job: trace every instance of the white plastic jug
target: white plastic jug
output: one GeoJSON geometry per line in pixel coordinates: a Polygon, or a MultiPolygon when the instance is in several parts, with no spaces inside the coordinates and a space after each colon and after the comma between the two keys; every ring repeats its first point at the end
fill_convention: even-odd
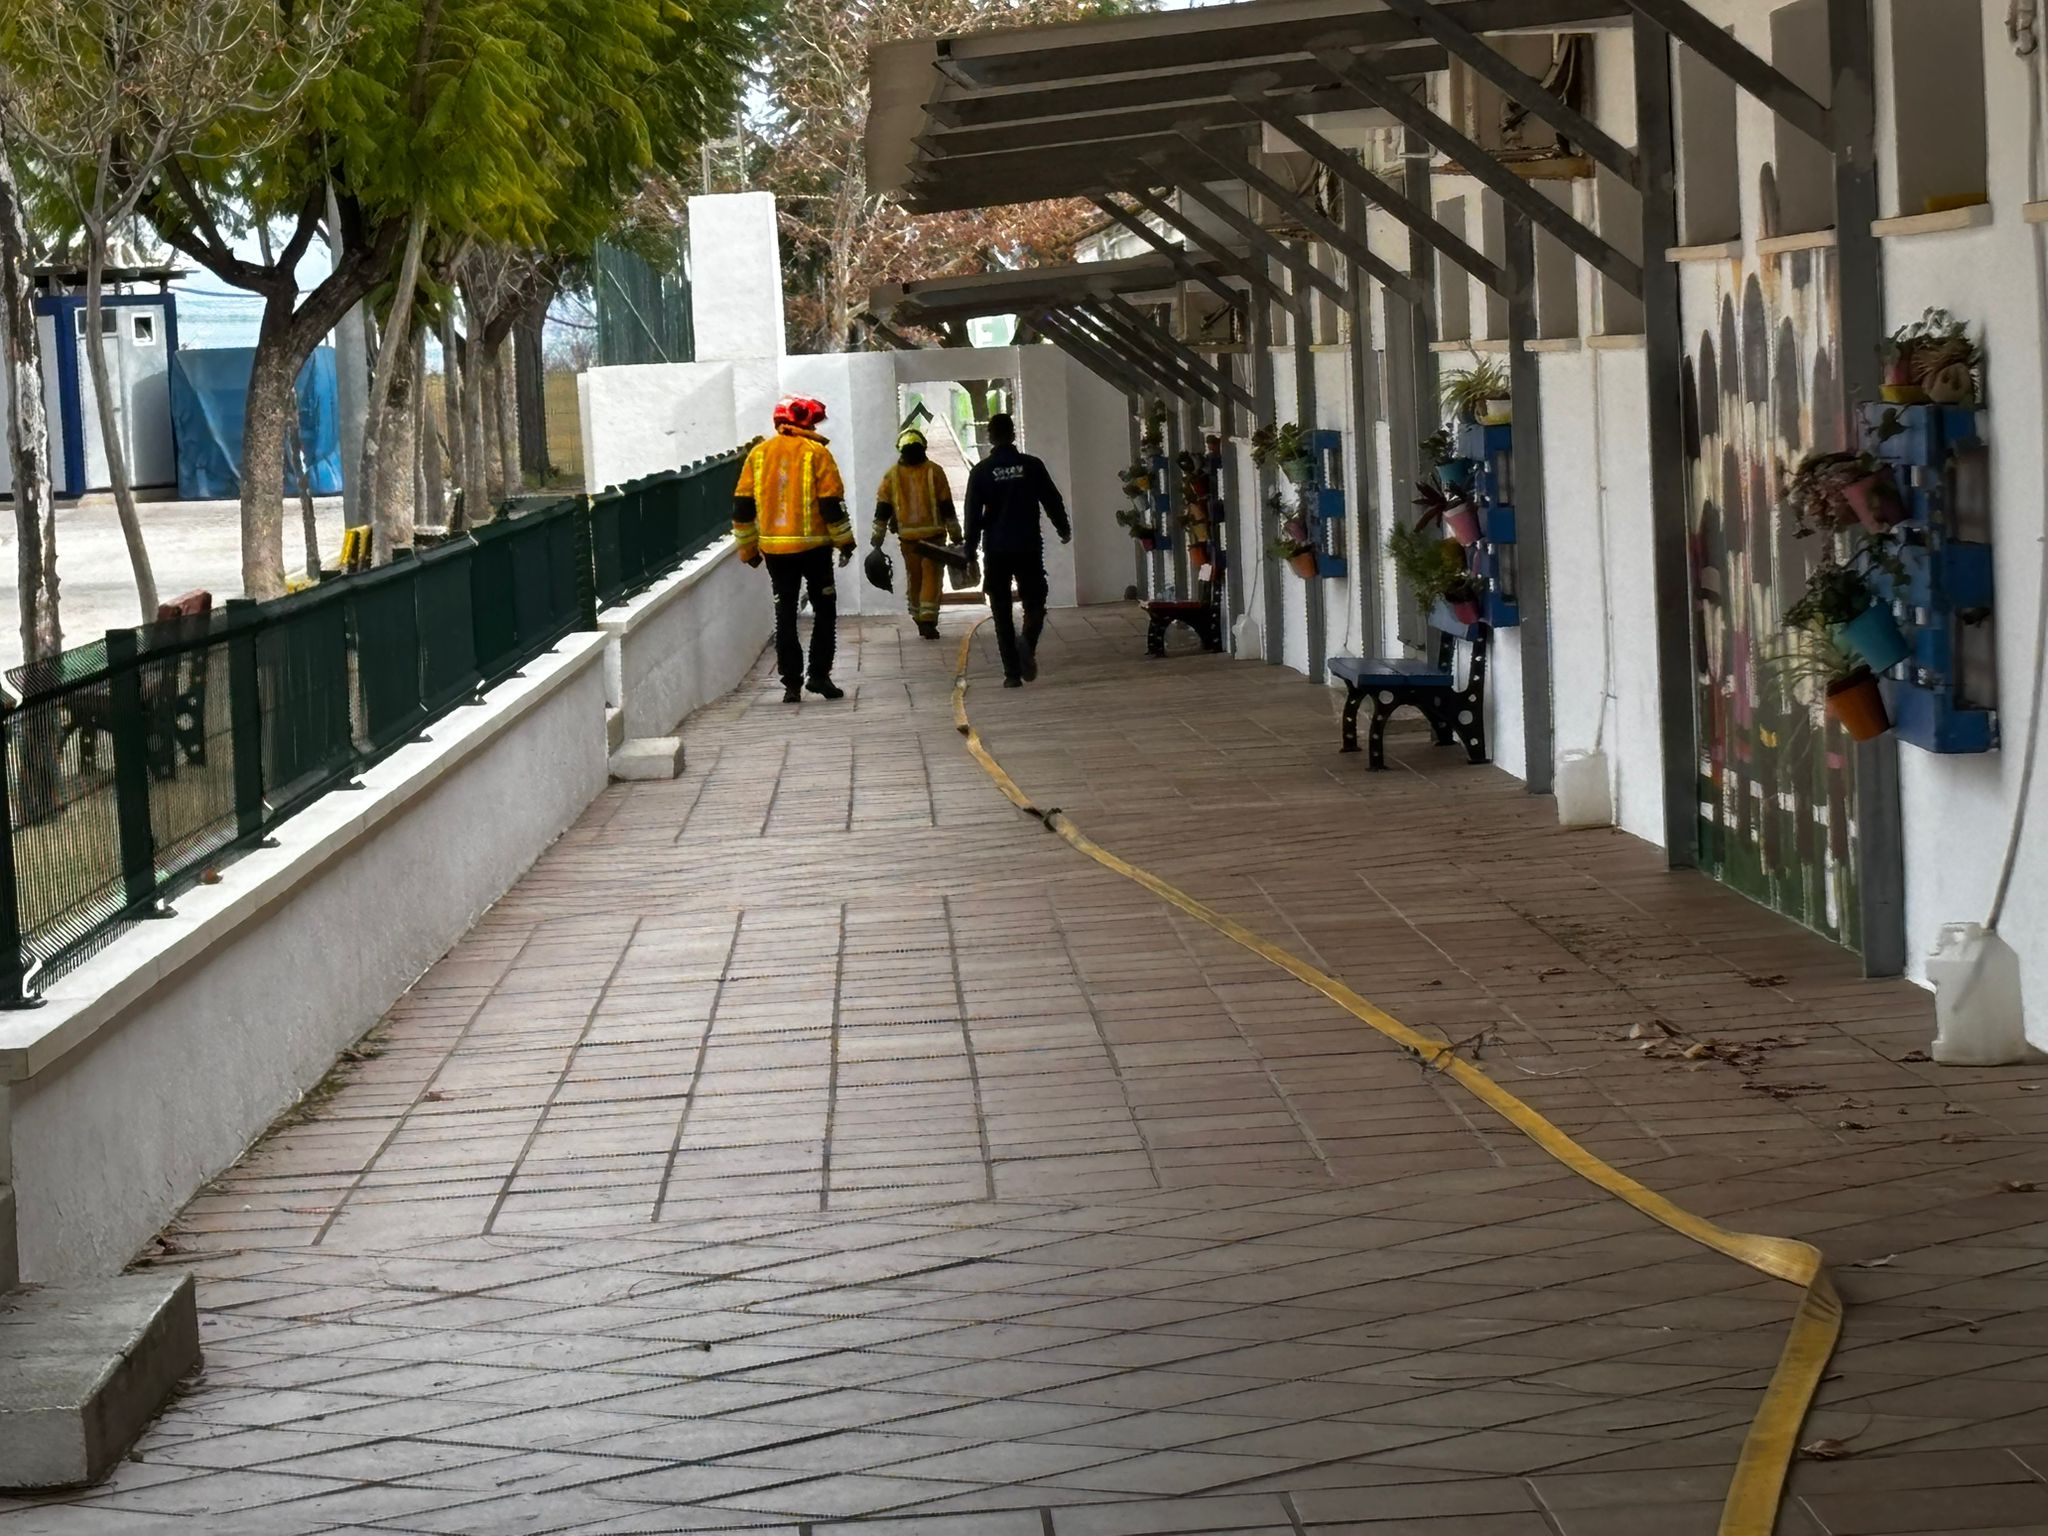
{"type": "Polygon", "coordinates": [[[2002,937],[1976,923],[1945,924],[1925,965],[1936,994],[1937,1034],[1930,1053],[1936,1061],[1949,1064],[1987,1066],[2042,1059],[2027,1043],[2018,956],[2002,937]]]}
{"type": "Polygon", "coordinates": [[[1248,612],[1233,625],[1233,653],[1236,658],[1249,660],[1262,659],[1262,635],[1259,622],[1248,612]]]}
{"type": "Polygon", "coordinates": [[[1613,814],[1608,762],[1604,752],[1568,750],[1561,755],[1557,766],[1555,789],[1560,825],[1569,828],[1584,828],[1612,826],[1613,814]]]}

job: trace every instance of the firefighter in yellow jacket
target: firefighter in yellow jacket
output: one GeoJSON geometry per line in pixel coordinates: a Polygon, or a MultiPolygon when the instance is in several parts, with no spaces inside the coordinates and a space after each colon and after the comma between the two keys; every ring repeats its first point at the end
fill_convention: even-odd
{"type": "Polygon", "coordinates": [[[741,559],[750,566],[766,561],[774,595],[777,657],[786,703],[799,703],[804,688],[830,701],[844,695],[830,678],[836,643],[836,600],[831,551],[836,547],[841,568],[850,562],[856,543],[845,503],[845,487],[826,440],[815,430],[827,413],[821,401],[788,396],[773,408],[774,435],[759,441],[747,454],[735,488],[734,533],[741,559]],[[806,589],[814,616],[808,670],[797,625],[800,590],[806,589]]]}
{"type": "Polygon", "coordinates": [[[897,533],[904,566],[906,602],[920,636],[937,640],[944,567],[924,553],[925,542],[941,539],[957,545],[962,537],[944,469],[927,458],[927,441],[921,430],[907,427],[896,440],[900,459],[885,474],[879,486],[871,544],[879,549],[891,528],[897,533]]]}

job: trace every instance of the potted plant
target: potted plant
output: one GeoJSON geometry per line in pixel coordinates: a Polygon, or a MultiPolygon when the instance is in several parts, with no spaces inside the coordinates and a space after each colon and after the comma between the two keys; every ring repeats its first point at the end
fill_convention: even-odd
{"type": "Polygon", "coordinates": [[[1785,612],[1782,622],[1787,629],[1818,633],[1856,656],[1874,672],[1886,672],[1906,657],[1909,648],[1888,604],[1879,601],[1866,576],[1852,565],[1829,558],[1823,560],[1810,574],[1801,597],[1785,612]]]}
{"type": "Polygon", "coordinates": [[[1479,542],[1482,533],[1478,510],[1462,492],[1443,484],[1440,466],[1438,473],[1420,482],[1417,488],[1419,493],[1413,504],[1422,511],[1418,526],[1441,523],[1447,533],[1461,545],[1469,546],[1479,542]]]}
{"type": "Polygon", "coordinates": [[[1141,462],[1135,462],[1118,473],[1122,491],[1134,500],[1141,500],[1150,494],[1151,486],[1149,468],[1141,462]]]}
{"type": "Polygon", "coordinates": [[[1142,445],[1149,449],[1162,449],[1165,442],[1165,428],[1168,412],[1168,408],[1164,399],[1156,397],[1145,406],[1141,436],[1142,445]]]}
{"type": "Polygon", "coordinates": [[[1821,685],[1826,715],[1838,722],[1850,737],[1858,742],[1872,740],[1892,728],[1877,675],[1830,635],[1816,628],[1793,630],[1794,642],[1767,663],[1767,668],[1788,690],[1801,680],[1821,685]]]}
{"type": "Polygon", "coordinates": [[[1944,309],[1929,307],[1919,319],[1893,332],[1883,344],[1884,379],[1880,390],[1886,402],[1896,404],[1936,403],[1968,406],[1975,405],[1980,349],[1967,333],[1967,327],[1944,309]]]}
{"type": "Polygon", "coordinates": [[[1446,595],[1457,578],[1466,574],[1464,549],[1455,540],[1432,534],[1425,522],[1413,525],[1397,524],[1388,533],[1388,552],[1397,570],[1410,586],[1424,613],[1429,613],[1446,595]]]}
{"type": "Polygon", "coordinates": [[[1269,499],[1269,504],[1281,517],[1276,536],[1267,547],[1267,554],[1286,563],[1302,578],[1313,578],[1317,573],[1316,547],[1310,536],[1307,520],[1301,514],[1288,512],[1282,498],[1277,493],[1269,499]]]}
{"type": "Polygon", "coordinates": [[[1461,623],[1471,625],[1481,623],[1483,616],[1482,605],[1485,593],[1485,582],[1481,577],[1469,571],[1461,570],[1445,583],[1443,599],[1452,615],[1461,623]]]}
{"type": "Polygon", "coordinates": [[[1158,528],[1150,522],[1146,512],[1142,507],[1131,507],[1116,511],[1115,521],[1127,530],[1143,549],[1149,552],[1156,548],[1158,528]]]}
{"type": "Polygon", "coordinates": [[[1868,453],[1832,452],[1806,455],[1788,478],[1785,493],[1785,507],[1799,523],[1801,534],[1838,532],[1857,524],[1873,534],[1881,534],[1904,519],[1906,511],[1895,476],[1889,466],[1868,453]]]}
{"type": "Polygon", "coordinates": [[[1440,385],[1440,393],[1444,408],[1462,422],[1504,423],[1510,419],[1509,381],[1505,370],[1494,359],[1482,358],[1472,368],[1455,370],[1443,376],[1440,385]]]}
{"type": "Polygon", "coordinates": [[[1253,461],[1259,467],[1276,467],[1289,479],[1298,482],[1305,480],[1312,466],[1310,438],[1296,422],[1262,425],[1255,429],[1250,444],[1253,461]]]}

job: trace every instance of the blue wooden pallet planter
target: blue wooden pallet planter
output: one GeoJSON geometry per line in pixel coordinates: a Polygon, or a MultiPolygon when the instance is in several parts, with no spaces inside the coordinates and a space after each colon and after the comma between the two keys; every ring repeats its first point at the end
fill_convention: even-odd
{"type": "Polygon", "coordinates": [[[1896,681],[1887,685],[1894,728],[1900,739],[1929,752],[1947,754],[1984,753],[1999,745],[1995,711],[1956,704],[1945,687],[1938,688],[1907,681],[1896,681]]]}

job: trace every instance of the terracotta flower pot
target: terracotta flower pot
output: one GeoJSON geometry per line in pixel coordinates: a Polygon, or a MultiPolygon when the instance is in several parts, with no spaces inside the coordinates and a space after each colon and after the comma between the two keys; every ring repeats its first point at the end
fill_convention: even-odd
{"type": "Polygon", "coordinates": [[[1827,685],[1824,707],[1826,714],[1837,721],[1852,739],[1860,742],[1874,739],[1892,728],[1877,678],[1868,669],[1859,669],[1855,674],[1827,685]]]}
{"type": "Polygon", "coordinates": [[[1461,624],[1476,625],[1482,621],[1483,613],[1479,599],[1463,599],[1461,600],[1447,600],[1448,609],[1461,624]]]}
{"type": "Polygon", "coordinates": [[[1480,541],[1482,530],[1478,510],[1469,504],[1459,504],[1445,511],[1443,518],[1445,529],[1460,545],[1468,547],[1480,541]]]}
{"type": "Polygon", "coordinates": [[[1189,549],[1189,563],[1191,571],[1198,571],[1204,566],[1210,564],[1210,548],[1206,542],[1191,542],[1189,549]]]}
{"type": "Polygon", "coordinates": [[[1305,579],[1313,579],[1317,573],[1317,558],[1314,550],[1304,550],[1295,553],[1289,557],[1288,563],[1297,575],[1305,579]]]}
{"type": "Polygon", "coordinates": [[[1910,383],[1887,383],[1880,385],[1881,397],[1886,404],[1910,405],[1926,403],[1928,399],[1927,392],[1918,385],[1910,383]]]}
{"type": "Polygon", "coordinates": [[[1878,471],[1843,485],[1840,494],[1865,529],[1874,533],[1880,533],[1903,520],[1906,514],[1895,478],[1889,471],[1878,471]]]}
{"type": "Polygon", "coordinates": [[[1149,553],[1154,551],[1156,547],[1156,541],[1154,537],[1141,535],[1138,539],[1140,546],[1144,551],[1149,553]]]}

